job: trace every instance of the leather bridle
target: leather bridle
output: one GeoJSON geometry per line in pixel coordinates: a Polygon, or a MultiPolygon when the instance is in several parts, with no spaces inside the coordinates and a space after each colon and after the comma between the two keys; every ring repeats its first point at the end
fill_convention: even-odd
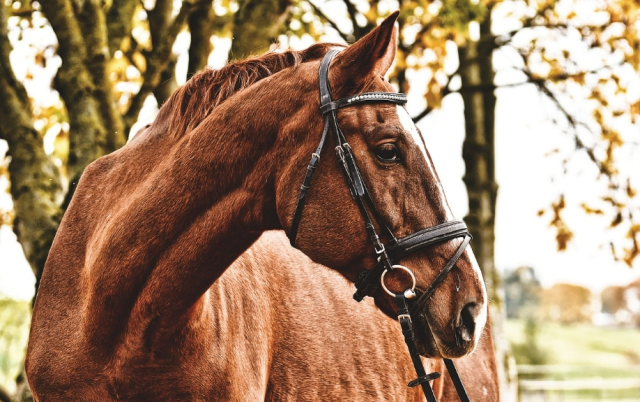
{"type": "MultiPolygon", "coordinates": [[[[335,150],[352,196],[357,205],[365,224],[365,228],[379,260],[372,269],[361,272],[356,282],[355,300],[360,301],[367,296],[373,296],[378,288],[383,274],[394,269],[394,265],[404,257],[420,249],[461,237],[463,240],[454,254],[428,288],[421,295],[411,308],[412,312],[423,311],[432,295],[461,256],[471,239],[464,222],[457,219],[424,229],[399,239],[394,236],[374,204],[357,166],[353,152],[338,124],[336,110],[367,102],[383,102],[404,105],[407,101],[406,94],[382,92],[370,92],[345,97],[332,102],[328,75],[330,63],[341,49],[332,49],[324,57],[319,68],[320,109],[324,118],[324,125],[319,145],[313,154],[305,175],[298,199],[290,230],[291,245],[295,247],[296,239],[302,212],[312,176],[316,169],[329,131],[335,134],[336,145],[335,150]],[[385,238],[390,239],[385,245],[381,239],[372,220],[372,215],[385,238]]],[[[399,312],[398,318],[401,324],[405,338],[418,378],[409,383],[410,387],[421,385],[428,402],[437,402],[429,381],[440,377],[440,373],[426,374],[415,345],[407,300],[417,295],[409,290],[403,293],[395,295],[399,312]]],[[[451,360],[444,359],[447,368],[453,380],[461,400],[467,402],[469,399],[451,360]]]]}

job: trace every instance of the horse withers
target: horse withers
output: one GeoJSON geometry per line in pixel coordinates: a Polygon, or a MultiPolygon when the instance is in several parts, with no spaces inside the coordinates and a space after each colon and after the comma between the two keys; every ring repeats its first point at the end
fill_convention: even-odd
{"type": "MultiPolygon", "coordinates": [[[[322,58],[335,46],[325,44],[298,51],[270,54],[198,74],[176,92],[162,108],[155,122],[120,150],[95,161],[85,171],[62,222],[47,261],[35,305],[26,363],[29,382],[37,400],[215,400],[216,390],[210,378],[217,366],[213,345],[222,330],[213,319],[212,303],[226,304],[225,298],[211,300],[210,288],[223,273],[265,230],[282,228],[290,235],[305,166],[323,134],[324,121],[320,108],[318,72],[322,58]]],[[[355,177],[343,174],[341,162],[330,157],[336,147],[348,148],[329,136],[300,217],[296,246],[314,260],[336,270],[351,282],[378,262],[371,234],[383,221],[390,232],[381,236],[386,242],[453,220],[433,166],[412,138],[413,127],[401,106],[382,100],[331,111],[358,164],[348,167],[372,197],[366,211],[376,210],[379,223],[364,227],[362,211],[346,183],[355,177]]],[[[456,238],[403,256],[396,261],[415,273],[417,294],[425,293],[453,255],[463,252],[426,303],[411,312],[417,324],[417,348],[423,356],[456,358],[470,353],[477,345],[486,321],[486,293],[480,271],[470,249],[461,250],[464,239],[456,238]]],[[[357,43],[341,51],[331,63],[327,83],[336,99],[369,91],[392,94],[392,86],[382,78],[394,60],[396,45],[395,13],[357,43]]],[[[386,284],[392,293],[403,293],[411,284],[409,276],[397,269],[387,274],[386,284]]],[[[392,317],[398,314],[393,298],[380,289],[371,292],[380,311],[392,317]]],[[[271,297],[296,297],[294,293],[271,297]]],[[[252,365],[238,358],[237,364],[252,365]]]]}

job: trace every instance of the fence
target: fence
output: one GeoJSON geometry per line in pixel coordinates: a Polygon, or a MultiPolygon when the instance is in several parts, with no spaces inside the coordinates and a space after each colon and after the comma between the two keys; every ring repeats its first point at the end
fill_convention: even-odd
{"type": "Polygon", "coordinates": [[[640,366],[610,367],[556,366],[542,366],[518,365],[520,402],[563,402],[614,401],[621,402],[640,401],[640,366]]]}

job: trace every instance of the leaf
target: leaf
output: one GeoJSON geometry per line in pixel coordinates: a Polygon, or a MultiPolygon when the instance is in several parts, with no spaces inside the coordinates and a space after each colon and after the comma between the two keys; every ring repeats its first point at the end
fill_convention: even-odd
{"type": "Polygon", "coordinates": [[[588,204],[582,203],[581,206],[585,212],[589,214],[604,215],[604,211],[600,210],[602,209],[592,208],[587,205],[588,204]]]}
{"type": "Polygon", "coordinates": [[[611,221],[610,227],[612,227],[612,228],[617,226],[623,221],[623,217],[621,212],[618,212],[616,216],[612,222],[611,221]]]}

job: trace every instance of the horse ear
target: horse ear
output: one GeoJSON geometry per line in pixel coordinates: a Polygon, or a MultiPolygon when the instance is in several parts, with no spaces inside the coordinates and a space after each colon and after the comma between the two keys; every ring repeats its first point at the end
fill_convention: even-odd
{"type": "Polygon", "coordinates": [[[383,21],[380,25],[354,44],[348,47],[337,56],[334,64],[341,76],[351,80],[360,78],[363,79],[371,74],[384,75],[392,65],[396,54],[398,30],[395,23],[398,16],[399,12],[395,11],[383,21]]]}

